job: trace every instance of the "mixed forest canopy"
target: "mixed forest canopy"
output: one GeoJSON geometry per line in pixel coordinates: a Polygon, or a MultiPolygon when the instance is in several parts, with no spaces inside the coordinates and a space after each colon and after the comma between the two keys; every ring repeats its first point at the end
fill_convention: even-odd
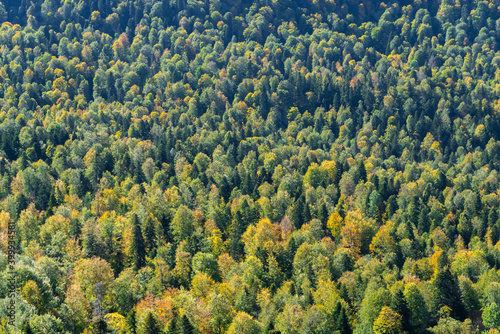
{"type": "Polygon", "coordinates": [[[498,1],[462,0],[371,1],[345,0],[134,0],[7,0],[0,2],[0,150],[0,333],[338,333],[497,333],[500,328],[500,49],[500,9],[498,1]],[[8,325],[8,227],[14,223],[16,232],[16,325],[8,325]]]}

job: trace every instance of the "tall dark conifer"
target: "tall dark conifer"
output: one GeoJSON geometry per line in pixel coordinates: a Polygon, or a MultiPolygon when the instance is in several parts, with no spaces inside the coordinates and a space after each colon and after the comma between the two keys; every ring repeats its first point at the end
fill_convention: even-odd
{"type": "Polygon", "coordinates": [[[132,239],[131,252],[132,260],[134,268],[136,271],[142,268],[145,264],[146,249],[144,240],[140,225],[139,220],[136,213],[132,213],[131,220],[133,232],[132,239]]]}

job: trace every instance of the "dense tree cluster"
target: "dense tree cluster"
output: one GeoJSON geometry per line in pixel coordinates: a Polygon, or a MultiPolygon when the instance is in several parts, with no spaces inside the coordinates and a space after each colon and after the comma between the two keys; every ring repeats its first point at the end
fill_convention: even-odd
{"type": "Polygon", "coordinates": [[[496,1],[466,0],[449,1],[265,0],[97,0],[1,1],[0,7],[0,108],[0,333],[402,333],[470,333],[500,329],[500,54],[500,9],[496,1]],[[17,274],[16,327],[7,325],[8,286],[7,235],[11,221],[17,230],[17,274]]]}

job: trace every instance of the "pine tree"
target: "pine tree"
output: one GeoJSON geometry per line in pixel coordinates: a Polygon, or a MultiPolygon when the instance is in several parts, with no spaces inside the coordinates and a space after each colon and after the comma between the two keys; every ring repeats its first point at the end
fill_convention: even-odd
{"type": "Polygon", "coordinates": [[[141,229],[138,218],[136,213],[132,213],[132,217],[131,219],[133,231],[132,239],[131,252],[132,259],[134,267],[136,271],[142,268],[145,264],[145,260],[146,252],[145,245],[141,229]]]}

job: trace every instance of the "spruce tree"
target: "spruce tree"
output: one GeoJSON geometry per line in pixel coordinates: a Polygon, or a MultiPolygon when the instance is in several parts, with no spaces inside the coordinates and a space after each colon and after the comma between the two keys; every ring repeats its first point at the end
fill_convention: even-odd
{"type": "Polygon", "coordinates": [[[453,275],[449,269],[449,260],[444,252],[437,258],[437,264],[438,272],[433,282],[434,290],[432,305],[437,313],[444,305],[452,309],[452,317],[463,320],[465,317],[465,308],[461,299],[461,296],[457,278],[453,275]]]}
{"type": "Polygon", "coordinates": [[[134,334],[138,333],[137,332],[137,328],[136,314],[136,310],[133,308],[128,314],[126,320],[127,327],[129,331],[129,333],[134,334]]]}
{"type": "Polygon", "coordinates": [[[133,228],[133,232],[131,250],[132,254],[131,254],[134,267],[134,270],[138,271],[140,269],[145,265],[145,261],[146,251],[145,244],[142,233],[139,221],[136,213],[132,213],[131,221],[133,228]]]}
{"type": "Polygon", "coordinates": [[[324,202],[323,202],[320,207],[318,211],[317,218],[322,222],[322,226],[326,229],[326,224],[328,220],[329,216],[328,214],[328,210],[324,202]]]}
{"type": "Polygon", "coordinates": [[[151,311],[147,314],[145,321],[143,334],[158,334],[162,332],[159,322],[151,311]]]}
{"type": "Polygon", "coordinates": [[[184,315],[180,318],[179,331],[178,333],[183,334],[193,334],[195,331],[195,329],[186,315],[184,315]]]}
{"type": "Polygon", "coordinates": [[[304,223],[304,218],[303,214],[304,214],[305,203],[305,199],[304,195],[301,195],[295,202],[292,209],[291,218],[293,224],[296,229],[300,229],[300,228],[304,223]]]}
{"type": "Polygon", "coordinates": [[[237,258],[243,255],[244,245],[241,240],[241,236],[244,231],[244,226],[243,228],[244,222],[243,217],[240,211],[237,211],[234,218],[232,223],[231,234],[231,254],[233,258],[237,258]]]}
{"type": "Polygon", "coordinates": [[[310,222],[311,218],[312,218],[311,215],[309,204],[308,205],[305,201],[304,203],[303,221],[306,224],[310,222]]]}
{"type": "Polygon", "coordinates": [[[174,309],[174,316],[170,323],[168,324],[166,333],[169,334],[178,334],[179,332],[178,328],[178,324],[177,324],[179,320],[178,314],[174,309]]]}
{"type": "Polygon", "coordinates": [[[365,166],[363,159],[358,159],[356,167],[355,178],[356,181],[358,182],[367,180],[367,174],[365,166]]]}
{"type": "Polygon", "coordinates": [[[144,237],[146,249],[149,253],[149,254],[153,253],[156,248],[156,234],[155,227],[153,221],[151,217],[148,217],[145,222],[144,231],[144,237]]]}
{"type": "Polygon", "coordinates": [[[342,334],[349,334],[351,333],[351,329],[349,324],[349,320],[347,316],[345,308],[342,305],[340,312],[340,313],[337,319],[337,327],[336,329],[342,334]]]}
{"type": "Polygon", "coordinates": [[[409,309],[402,290],[398,288],[392,297],[391,305],[391,309],[395,312],[402,316],[402,327],[404,331],[410,331],[411,327],[410,322],[411,313],[409,309]]]}

